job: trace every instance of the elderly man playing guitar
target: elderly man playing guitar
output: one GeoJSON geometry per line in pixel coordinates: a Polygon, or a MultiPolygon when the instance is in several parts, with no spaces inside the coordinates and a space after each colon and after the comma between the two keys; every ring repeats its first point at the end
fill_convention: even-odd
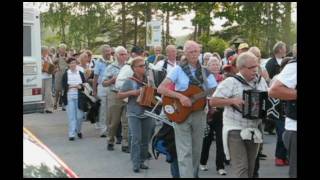
{"type": "Polygon", "coordinates": [[[218,85],[213,75],[203,68],[198,61],[198,57],[200,53],[200,45],[193,41],[187,41],[184,46],[184,50],[187,60],[174,68],[167,76],[165,80],[158,86],[158,93],[164,95],[163,100],[163,106],[165,113],[169,119],[173,121],[175,136],[176,147],[178,158],[180,177],[198,177],[199,166],[203,135],[206,121],[206,115],[204,109],[206,102],[206,97],[212,93],[214,88],[218,85]],[[174,90],[169,90],[172,83],[176,86],[174,90]]]}

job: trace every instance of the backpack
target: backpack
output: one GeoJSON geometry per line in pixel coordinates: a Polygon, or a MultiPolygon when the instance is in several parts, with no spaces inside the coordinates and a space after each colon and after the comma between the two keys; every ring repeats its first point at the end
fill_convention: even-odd
{"type": "Polygon", "coordinates": [[[154,156],[155,159],[159,159],[158,158],[160,154],[164,154],[166,157],[166,162],[170,163],[177,157],[175,143],[174,131],[173,127],[164,123],[160,129],[155,135],[152,140],[152,152],[154,156]]]}

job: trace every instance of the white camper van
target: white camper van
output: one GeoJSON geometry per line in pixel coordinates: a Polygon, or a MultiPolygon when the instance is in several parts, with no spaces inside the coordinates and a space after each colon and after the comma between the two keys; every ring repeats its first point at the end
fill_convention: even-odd
{"type": "Polygon", "coordinates": [[[43,112],[44,108],[44,103],[42,95],[41,59],[41,41],[40,36],[41,38],[40,31],[40,14],[38,10],[32,7],[23,7],[23,113],[43,112]]]}

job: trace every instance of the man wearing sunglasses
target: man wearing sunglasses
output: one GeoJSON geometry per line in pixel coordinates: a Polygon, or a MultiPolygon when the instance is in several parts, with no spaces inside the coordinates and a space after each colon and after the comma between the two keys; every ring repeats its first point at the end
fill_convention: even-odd
{"type": "Polygon", "coordinates": [[[128,52],[123,46],[119,46],[115,49],[116,61],[111,64],[106,68],[104,77],[103,78],[103,86],[107,87],[107,102],[108,100],[107,112],[111,112],[107,114],[108,118],[107,118],[110,122],[108,123],[109,127],[107,138],[108,144],[107,149],[110,151],[114,150],[114,142],[117,131],[119,127],[120,121],[121,119],[122,141],[122,151],[128,153],[129,150],[128,145],[128,122],[127,118],[125,114],[125,104],[122,100],[117,98],[117,94],[118,90],[115,86],[115,82],[118,75],[120,71],[124,66],[128,58],[128,52]]]}

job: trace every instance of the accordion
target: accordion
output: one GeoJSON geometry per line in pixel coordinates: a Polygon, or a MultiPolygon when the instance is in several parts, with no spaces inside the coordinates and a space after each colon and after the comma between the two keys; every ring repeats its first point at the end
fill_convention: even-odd
{"type": "Polygon", "coordinates": [[[243,118],[252,119],[252,120],[257,119],[262,119],[266,118],[267,113],[266,109],[266,105],[268,98],[268,96],[267,91],[254,90],[250,89],[252,90],[244,90],[243,92],[243,96],[244,104],[242,108],[242,112],[243,118]]]}
{"type": "Polygon", "coordinates": [[[54,68],[55,70],[55,65],[45,61],[42,66],[42,71],[48,73],[49,74],[53,74],[54,68]]]}
{"type": "Polygon", "coordinates": [[[141,86],[140,94],[137,99],[137,103],[142,106],[153,107],[154,104],[156,104],[155,99],[155,88],[154,88],[150,86],[143,86],[142,88],[141,86]]]}

